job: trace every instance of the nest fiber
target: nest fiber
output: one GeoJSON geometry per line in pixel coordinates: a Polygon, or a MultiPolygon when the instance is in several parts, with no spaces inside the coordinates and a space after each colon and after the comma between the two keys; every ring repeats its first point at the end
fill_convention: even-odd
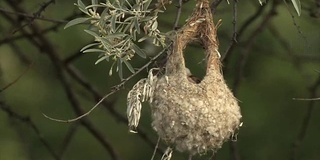
{"type": "Polygon", "coordinates": [[[218,43],[216,37],[216,28],[212,20],[212,15],[210,11],[209,4],[205,2],[199,2],[192,16],[177,34],[175,38],[173,47],[169,54],[166,66],[166,73],[158,79],[155,85],[152,104],[152,115],[153,121],[152,125],[154,129],[162,139],[170,145],[175,147],[179,151],[188,152],[192,154],[200,153],[204,153],[209,150],[215,151],[221,147],[223,143],[231,137],[239,127],[241,116],[240,109],[237,101],[228,87],[225,82],[221,72],[220,57],[218,50],[218,43]],[[194,40],[200,40],[204,46],[207,59],[207,64],[206,75],[200,83],[195,83],[187,79],[183,51],[187,44],[194,40]]]}

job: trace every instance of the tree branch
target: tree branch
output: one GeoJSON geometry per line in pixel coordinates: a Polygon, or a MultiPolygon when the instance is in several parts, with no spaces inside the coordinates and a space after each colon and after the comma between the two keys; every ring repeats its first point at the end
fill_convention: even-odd
{"type": "MultiPolygon", "coordinates": [[[[243,25],[241,26],[239,31],[237,35],[237,36],[238,42],[239,40],[242,36],[245,30],[247,30],[250,25],[261,16],[261,15],[265,9],[267,5],[262,5],[264,6],[259,7],[255,13],[245,21],[243,25]]],[[[233,50],[236,44],[235,41],[232,40],[225,52],[222,56],[221,59],[226,62],[229,58],[230,57],[233,50]]]]}
{"type": "MultiPolygon", "coordinates": [[[[290,159],[293,160],[297,160],[298,158],[298,152],[305,137],[311,120],[313,110],[316,103],[316,101],[310,100],[308,104],[308,108],[305,110],[307,110],[301,124],[300,130],[296,139],[293,143],[291,149],[290,159]]],[[[310,95],[310,99],[311,98],[317,97],[317,90],[319,86],[320,88],[320,76],[319,76],[315,83],[309,88],[310,95]]]]}
{"type": "Polygon", "coordinates": [[[56,23],[64,23],[64,24],[68,22],[69,21],[63,20],[54,19],[50,18],[40,17],[40,14],[39,16],[31,15],[26,13],[18,12],[14,12],[7,10],[3,8],[0,8],[0,12],[8,14],[10,14],[22,16],[27,18],[31,18],[32,21],[32,19],[35,20],[40,20],[56,23]]]}
{"type": "Polygon", "coordinates": [[[35,124],[31,119],[31,118],[27,116],[23,116],[18,114],[12,110],[11,110],[9,106],[7,106],[4,102],[0,101],[0,109],[6,113],[9,117],[11,119],[15,119],[20,121],[21,122],[26,124],[31,127],[31,129],[35,132],[37,136],[40,141],[49,152],[55,160],[61,160],[61,158],[54,150],[44,138],[41,133],[37,126],[35,124]]]}
{"type": "MultiPolygon", "coordinates": [[[[42,12],[44,12],[47,7],[51,4],[55,3],[55,0],[48,0],[47,2],[43,3],[37,11],[33,13],[34,16],[30,18],[26,24],[22,25],[21,26],[17,28],[12,31],[12,34],[14,34],[25,27],[33,23],[34,20],[40,17],[42,12]]],[[[14,3],[16,2],[10,1],[12,0],[7,0],[7,3],[12,6],[17,4],[14,3]]],[[[14,9],[17,9],[17,12],[24,13],[22,10],[17,7],[14,9]]]]}

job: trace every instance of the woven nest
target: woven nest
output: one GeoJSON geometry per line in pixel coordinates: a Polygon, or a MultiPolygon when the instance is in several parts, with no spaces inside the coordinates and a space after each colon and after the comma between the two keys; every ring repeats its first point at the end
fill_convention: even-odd
{"type": "Polygon", "coordinates": [[[184,26],[177,34],[175,38],[173,47],[169,54],[166,66],[166,73],[157,80],[155,87],[153,97],[152,108],[153,128],[164,141],[173,146],[180,151],[186,151],[192,154],[200,153],[204,153],[209,150],[215,151],[221,147],[223,143],[231,137],[239,127],[241,116],[240,110],[236,99],[226,84],[220,69],[220,56],[218,52],[218,43],[216,37],[216,28],[212,20],[212,15],[210,11],[209,4],[203,2],[198,4],[192,16],[184,26]],[[207,57],[207,66],[206,75],[200,83],[194,83],[188,80],[184,62],[183,51],[187,44],[195,39],[200,40],[205,48],[205,53],[207,57]]]}

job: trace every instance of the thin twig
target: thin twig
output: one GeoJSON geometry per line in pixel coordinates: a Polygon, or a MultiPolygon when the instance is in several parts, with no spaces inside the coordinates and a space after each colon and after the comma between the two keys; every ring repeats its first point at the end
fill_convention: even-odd
{"type": "MultiPolygon", "coordinates": [[[[26,24],[22,25],[21,26],[17,28],[12,31],[12,34],[14,34],[25,27],[31,24],[36,19],[40,17],[42,12],[44,12],[47,7],[51,4],[54,4],[55,2],[55,0],[48,0],[47,2],[43,3],[37,11],[33,13],[34,16],[30,18],[26,24]]],[[[12,0],[7,0],[7,4],[8,2],[11,6],[16,4],[15,3],[15,2],[10,1],[12,0]]],[[[17,12],[23,13],[23,11],[21,10],[17,10],[17,12]]],[[[17,5],[15,9],[19,8],[17,7],[17,5]]]]}
{"type": "Polygon", "coordinates": [[[161,55],[165,52],[170,45],[168,47],[164,49],[155,56],[154,57],[150,59],[150,61],[140,68],[134,73],[132,74],[128,77],[122,80],[122,82],[115,86],[111,87],[111,92],[102,97],[90,110],[83,114],[75,118],[71,119],[64,120],[50,117],[43,113],[43,116],[49,119],[57,122],[68,123],[76,121],[88,115],[103,102],[106,98],[120,90],[121,87],[129,80],[145,69],[152,63],[161,55]]]}
{"type": "MultiPolygon", "coordinates": [[[[57,54],[52,46],[50,41],[46,39],[43,35],[38,32],[40,30],[36,24],[34,25],[30,25],[30,30],[34,33],[36,37],[28,37],[29,42],[30,42],[36,46],[40,51],[45,51],[49,57],[52,61],[56,70],[57,70],[58,77],[62,84],[68,97],[68,99],[72,105],[73,108],[78,115],[81,115],[83,112],[76,97],[74,93],[70,87],[71,86],[68,81],[66,77],[63,74],[62,63],[57,56],[57,54]]],[[[111,145],[104,137],[102,133],[98,131],[88,119],[81,119],[81,124],[88,129],[91,134],[97,139],[99,143],[101,143],[113,159],[119,159],[115,151],[111,145]]],[[[13,4],[10,5],[16,10],[19,11],[24,10],[13,4]]],[[[5,16],[3,17],[7,18],[12,24],[16,23],[11,17],[5,16]]],[[[27,33],[23,27],[21,30],[22,34],[26,34],[27,33]]]]}
{"type": "MultiPolygon", "coordinates": [[[[18,35],[13,37],[12,35],[6,37],[1,40],[0,41],[0,45],[7,43],[25,38],[29,38],[35,36],[34,34],[24,33],[25,34],[18,35]]],[[[49,33],[53,31],[57,31],[57,30],[60,26],[64,24],[65,23],[57,23],[47,28],[40,31],[39,30],[40,34],[44,34],[49,33]]],[[[73,14],[65,18],[66,20],[71,19],[72,19],[78,16],[78,14],[73,14]]],[[[7,15],[8,14],[4,14],[3,12],[0,12],[1,13],[5,15],[6,17],[7,15]]]]}
{"type": "Polygon", "coordinates": [[[151,160],[153,160],[157,152],[159,145],[160,141],[160,137],[159,136],[155,147],[154,148],[153,154],[152,155],[151,160]]]}
{"type": "MultiPolygon", "coordinates": [[[[238,0],[233,0],[233,22],[232,20],[233,28],[233,35],[231,41],[232,45],[233,44],[237,43],[237,6],[238,0]]],[[[230,149],[233,159],[234,160],[240,160],[240,156],[238,147],[237,146],[236,142],[232,141],[230,143],[230,149]]]]}
{"type": "MultiPolygon", "coordinates": [[[[298,152],[305,137],[309,126],[314,108],[315,104],[316,101],[310,100],[312,101],[309,101],[307,110],[303,119],[301,125],[298,135],[296,139],[292,145],[290,157],[291,160],[297,160],[298,158],[298,152]]],[[[310,97],[316,97],[318,87],[320,86],[320,76],[319,76],[315,83],[310,87],[310,97]]]]}
{"type": "Polygon", "coordinates": [[[234,43],[237,43],[237,21],[238,17],[237,10],[237,6],[238,0],[233,0],[233,22],[232,20],[233,28],[233,34],[232,41],[234,41],[234,43]]]}
{"type": "MultiPolygon", "coordinates": [[[[63,73],[63,69],[62,68],[61,63],[57,57],[56,59],[57,56],[49,42],[44,38],[38,34],[38,38],[41,39],[42,44],[47,48],[46,52],[50,58],[54,65],[57,71],[58,75],[58,77],[67,95],[68,99],[73,107],[78,116],[84,113],[80,106],[80,102],[77,99],[75,94],[70,87],[71,85],[68,81],[66,77],[63,73]]],[[[112,146],[110,142],[107,141],[101,132],[99,132],[89,120],[84,118],[85,119],[81,119],[81,122],[92,134],[104,147],[108,152],[110,154],[111,158],[115,160],[119,159],[119,157],[115,150],[112,146]]],[[[35,33],[35,27],[33,24],[32,28],[35,33]]]]}
{"type": "Polygon", "coordinates": [[[183,1],[181,0],[179,0],[178,3],[179,4],[175,7],[177,7],[177,11],[174,23],[173,30],[177,30],[178,28],[179,22],[181,15],[182,9],[182,5],[183,1]]]}
{"type": "Polygon", "coordinates": [[[263,30],[263,29],[267,27],[268,22],[270,22],[271,18],[275,16],[277,5],[278,7],[278,2],[276,1],[274,1],[272,6],[271,8],[260,24],[251,34],[248,38],[248,40],[245,44],[244,49],[246,49],[242,52],[241,53],[239,60],[237,63],[237,67],[234,67],[237,69],[235,78],[232,89],[234,90],[232,91],[236,94],[241,82],[241,80],[243,75],[243,71],[249,55],[254,43],[255,43],[255,39],[263,30]]]}
{"type": "Polygon", "coordinates": [[[302,37],[305,42],[305,44],[308,44],[307,38],[305,36],[302,32],[301,28],[300,27],[297,23],[295,17],[292,13],[291,10],[290,10],[288,5],[286,1],[282,1],[284,2],[289,13],[292,19],[293,24],[296,28],[298,32],[298,34],[302,37]]]}
{"type": "Polygon", "coordinates": [[[64,154],[67,149],[67,148],[71,142],[72,139],[76,132],[78,128],[80,123],[73,123],[68,129],[67,133],[60,148],[59,156],[62,157],[63,157],[64,154]]]}
{"type": "MultiPolygon", "coordinates": [[[[94,86],[91,85],[87,79],[83,76],[82,75],[79,70],[72,65],[70,64],[62,63],[64,64],[63,68],[66,69],[66,70],[72,78],[73,78],[82,86],[88,91],[92,94],[96,102],[97,104],[102,97],[103,97],[94,86]]],[[[108,101],[104,101],[100,104],[102,105],[109,111],[111,115],[119,121],[125,124],[127,124],[127,118],[117,112],[108,101]]],[[[155,143],[150,139],[146,133],[139,128],[137,128],[138,133],[139,137],[143,139],[149,146],[153,148],[155,145],[155,143]]],[[[161,154],[165,153],[162,150],[158,149],[158,153],[161,154]]],[[[83,97],[86,98],[88,97],[83,97]]]]}
{"type": "Polygon", "coordinates": [[[31,63],[18,77],[11,82],[6,85],[2,88],[0,88],[0,93],[7,89],[11,86],[19,81],[23,76],[24,75],[28,72],[31,67],[32,67],[33,63],[31,63]]]}
{"type": "MultiPolygon", "coordinates": [[[[262,31],[267,25],[267,24],[270,20],[275,14],[276,8],[278,4],[274,2],[272,7],[269,12],[264,18],[260,25],[252,32],[247,41],[245,47],[245,51],[243,52],[242,53],[238,61],[237,67],[235,67],[237,70],[235,78],[232,89],[233,89],[233,93],[236,95],[238,93],[238,89],[240,85],[243,74],[243,70],[245,65],[247,61],[247,59],[250,53],[250,51],[255,41],[255,39],[262,31]]],[[[240,158],[240,156],[238,152],[238,149],[235,142],[230,142],[230,149],[234,160],[239,160],[240,158]]]]}
{"type": "Polygon", "coordinates": [[[218,6],[222,1],[223,0],[214,0],[211,4],[210,6],[211,10],[212,13],[215,14],[218,6]]]}
{"type": "Polygon", "coordinates": [[[42,17],[38,16],[40,17],[35,17],[35,15],[31,15],[26,13],[18,12],[14,12],[7,10],[3,8],[0,8],[0,12],[6,13],[9,14],[17,15],[33,19],[34,17],[34,20],[40,20],[56,23],[65,23],[69,22],[65,20],[61,20],[49,18],[42,17]]]}
{"type": "Polygon", "coordinates": [[[11,118],[19,120],[19,121],[24,123],[31,127],[32,129],[36,134],[40,141],[45,147],[53,157],[55,160],[59,160],[62,158],[58,156],[58,155],[44,138],[42,135],[42,134],[38,128],[35,124],[30,118],[30,117],[20,115],[15,112],[8,106],[4,103],[5,102],[0,101],[0,109],[3,111],[11,118]]]}
{"type": "Polygon", "coordinates": [[[281,46],[282,46],[284,50],[285,49],[288,56],[290,56],[290,57],[293,62],[293,64],[295,64],[298,68],[299,63],[301,59],[297,57],[294,53],[293,49],[292,48],[288,43],[286,40],[276,28],[276,27],[272,25],[271,24],[269,28],[268,28],[273,36],[274,36],[274,39],[278,41],[281,46]]]}
{"type": "MultiPolygon", "coordinates": [[[[241,26],[237,35],[237,39],[239,42],[239,40],[242,36],[245,30],[247,30],[250,25],[256,20],[260,17],[267,5],[262,5],[264,6],[259,7],[255,13],[246,20],[242,26],[241,26]]],[[[225,61],[230,57],[234,47],[235,47],[236,44],[235,41],[232,40],[231,42],[222,56],[221,59],[225,61]]]]}
{"type": "Polygon", "coordinates": [[[306,101],[315,101],[320,100],[320,98],[293,98],[293,100],[297,100],[306,101]]]}

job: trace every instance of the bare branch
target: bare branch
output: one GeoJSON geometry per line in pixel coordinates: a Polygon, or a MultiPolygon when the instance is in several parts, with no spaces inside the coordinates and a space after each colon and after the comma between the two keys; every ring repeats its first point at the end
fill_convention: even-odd
{"type": "Polygon", "coordinates": [[[177,11],[174,23],[173,29],[176,30],[178,29],[178,26],[181,14],[182,8],[182,6],[183,0],[179,0],[178,3],[179,4],[175,7],[177,7],[177,11]]]}
{"type": "Polygon", "coordinates": [[[61,158],[54,150],[44,138],[41,133],[37,126],[35,124],[31,119],[30,117],[26,116],[19,115],[19,114],[15,112],[8,106],[4,103],[5,102],[0,101],[0,109],[6,113],[10,118],[19,120],[19,121],[24,123],[28,125],[35,132],[37,136],[40,141],[54,158],[56,160],[60,160],[61,158]]]}
{"type": "MultiPolygon", "coordinates": [[[[312,113],[314,109],[315,103],[317,101],[312,100],[310,101],[309,101],[307,110],[303,119],[301,125],[298,135],[295,141],[293,142],[291,150],[290,159],[293,160],[297,160],[298,158],[298,152],[305,137],[307,132],[307,130],[311,121],[312,113]]],[[[310,87],[310,97],[316,97],[318,87],[320,87],[320,76],[319,76],[315,83],[310,87]]]]}
{"type": "Polygon", "coordinates": [[[2,88],[0,88],[0,93],[7,89],[11,86],[19,81],[23,76],[24,75],[28,72],[28,70],[32,67],[33,63],[31,63],[18,77],[8,84],[6,85],[2,88]]]}
{"type": "Polygon", "coordinates": [[[218,6],[222,1],[223,0],[214,0],[211,4],[210,6],[211,10],[211,11],[214,15],[216,11],[218,6]]]}
{"type": "MultiPolygon", "coordinates": [[[[233,26],[233,35],[231,40],[231,44],[233,44],[237,43],[237,15],[238,17],[237,12],[237,6],[238,0],[233,0],[233,22],[232,20],[233,26]]],[[[230,149],[233,159],[234,160],[240,160],[240,157],[239,150],[235,141],[231,141],[230,144],[230,149]]]]}
{"type": "MultiPolygon", "coordinates": [[[[14,34],[25,27],[31,24],[36,19],[40,17],[42,12],[44,12],[47,7],[51,4],[55,3],[55,0],[48,0],[47,2],[43,3],[37,11],[33,13],[34,16],[27,21],[29,22],[17,28],[12,31],[12,34],[14,34]]],[[[7,4],[8,2],[11,6],[15,6],[16,5],[15,2],[11,1],[12,0],[7,0],[7,4]]],[[[23,13],[22,9],[19,9],[17,5],[15,8],[16,9],[18,9],[17,12],[23,13]]]]}
{"type": "Polygon", "coordinates": [[[61,146],[61,148],[59,154],[60,157],[64,157],[63,156],[67,148],[71,142],[72,139],[76,132],[78,128],[80,123],[75,123],[70,126],[66,135],[61,146]]]}
{"type": "Polygon", "coordinates": [[[320,98],[293,98],[293,100],[297,100],[308,101],[315,101],[320,100],[320,98]]]}
{"type": "MultiPolygon", "coordinates": [[[[255,13],[245,21],[243,25],[241,27],[237,35],[237,36],[238,42],[239,40],[242,36],[245,30],[247,30],[250,25],[261,16],[263,12],[267,5],[262,5],[264,6],[259,7],[255,13]]],[[[231,53],[236,44],[235,41],[232,40],[225,52],[222,56],[221,59],[225,61],[227,60],[230,55],[231,57],[231,53]]]]}
{"type": "MultiPolygon", "coordinates": [[[[63,73],[62,63],[59,59],[49,40],[48,40],[42,35],[38,33],[39,29],[37,25],[31,25],[30,28],[33,33],[39,41],[35,41],[33,37],[29,38],[30,42],[31,42],[41,51],[45,51],[51,60],[57,72],[58,77],[61,82],[71,104],[75,112],[79,115],[83,114],[83,112],[77,99],[75,95],[70,86],[71,86],[68,81],[66,77],[63,73]]],[[[115,151],[108,141],[104,138],[103,134],[98,131],[88,119],[82,119],[81,122],[92,134],[104,147],[108,152],[113,159],[119,159],[117,153],[116,155],[115,151]]],[[[18,10],[23,10],[17,6],[13,5],[10,5],[14,8],[18,10]]],[[[5,17],[14,24],[16,22],[15,21],[9,17],[5,17]]],[[[28,32],[26,32],[22,27],[21,31],[23,34],[28,32]]]]}
{"type": "Polygon", "coordinates": [[[30,15],[26,13],[17,12],[13,12],[5,9],[4,8],[0,8],[0,12],[6,13],[9,14],[17,15],[22,16],[28,18],[30,18],[36,20],[40,20],[56,23],[66,23],[69,21],[63,20],[54,19],[50,18],[40,17],[40,14],[37,18],[35,15],[30,15]]]}
{"type": "MultiPolygon", "coordinates": [[[[34,35],[36,34],[23,33],[25,34],[18,35],[13,37],[12,35],[6,37],[1,40],[0,41],[0,45],[7,43],[8,43],[18,40],[25,38],[28,38],[36,36],[34,35]]],[[[52,31],[56,31],[58,28],[59,27],[65,23],[56,23],[56,24],[49,27],[40,31],[39,30],[40,34],[44,34],[48,33],[52,31]]],[[[69,16],[64,19],[71,19],[77,16],[77,14],[73,14],[69,16]]],[[[8,15],[2,12],[0,12],[1,13],[6,17],[8,17],[8,15]]]]}
{"type": "Polygon", "coordinates": [[[170,47],[170,45],[162,51],[160,52],[155,56],[147,63],[136,71],[136,72],[132,74],[128,77],[122,80],[122,82],[117,85],[116,85],[111,88],[111,92],[102,97],[90,110],[83,114],[75,118],[66,120],[58,119],[50,117],[45,114],[43,114],[45,117],[51,120],[58,122],[68,123],[76,121],[88,115],[96,108],[107,98],[111,95],[115,93],[120,90],[121,87],[128,81],[139,73],[145,69],[152,63],[161,55],[165,52],[168,47],[170,47]]]}
{"type": "Polygon", "coordinates": [[[156,144],[156,145],[154,149],[154,151],[152,155],[151,160],[154,160],[154,158],[158,149],[160,141],[160,137],[159,136],[156,144]]]}
{"type": "Polygon", "coordinates": [[[251,34],[248,38],[248,40],[245,44],[244,49],[246,49],[242,52],[241,53],[239,60],[237,62],[237,67],[234,67],[237,69],[235,79],[233,85],[233,90],[234,94],[236,94],[241,82],[240,82],[243,77],[243,70],[246,63],[249,55],[254,43],[255,43],[255,39],[262,31],[262,30],[266,28],[268,23],[271,19],[275,15],[277,6],[279,5],[278,2],[274,1],[272,6],[271,8],[260,24],[251,34]]]}

